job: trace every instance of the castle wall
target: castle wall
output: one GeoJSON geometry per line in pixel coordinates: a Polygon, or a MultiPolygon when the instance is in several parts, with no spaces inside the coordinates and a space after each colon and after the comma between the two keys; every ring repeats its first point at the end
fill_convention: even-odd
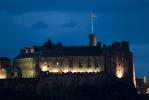
{"type": "Polygon", "coordinates": [[[71,73],[80,72],[98,72],[103,71],[104,67],[103,69],[104,66],[102,62],[104,62],[99,60],[104,60],[100,58],[102,57],[85,56],[65,56],[63,57],[52,57],[40,58],[43,60],[40,60],[40,64],[42,71],[44,71],[49,70],[47,71],[55,73],[59,72],[62,73],[73,72],[71,73]],[[90,59],[90,66],[87,66],[87,60],[90,59]],[[96,64],[97,65],[99,66],[95,66],[95,57],[97,61],[96,64]]]}
{"type": "Polygon", "coordinates": [[[105,72],[111,76],[113,77],[122,78],[126,79],[130,81],[133,81],[133,58],[131,52],[123,51],[124,50],[120,50],[118,51],[113,51],[109,53],[106,54],[105,57],[106,64],[105,65],[106,71],[105,72]]]}
{"type": "Polygon", "coordinates": [[[113,53],[106,53],[106,55],[94,56],[69,56],[51,57],[42,57],[38,59],[39,58],[27,58],[17,59],[16,61],[19,67],[21,68],[22,72],[22,77],[27,78],[37,77],[36,76],[36,70],[35,66],[37,65],[39,59],[39,65],[42,71],[47,71],[50,73],[65,73],[69,72],[76,73],[83,73],[102,72],[104,71],[111,76],[119,78],[132,78],[133,73],[133,67],[132,62],[133,62],[131,53],[129,52],[115,52],[113,53]]]}
{"type": "Polygon", "coordinates": [[[20,59],[16,59],[16,61],[15,61],[17,66],[21,69],[22,77],[25,78],[31,78],[36,77],[36,72],[35,68],[36,62],[33,58],[24,58],[20,59]]]}
{"type": "Polygon", "coordinates": [[[37,65],[39,59],[39,65],[42,71],[47,71],[51,73],[65,73],[69,72],[76,73],[85,73],[100,72],[104,71],[104,60],[102,56],[65,56],[63,57],[42,57],[38,59],[39,58],[27,58],[17,59],[16,61],[17,67],[18,65],[22,72],[22,77],[27,78],[37,77],[36,76],[36,70],[35,66],[37,65]],[[87,61],[90,60],[90,63],[87,61]]]}
{"type": "Polygon", "coordinates": [[[128,78],[127,79],[132,81],[133,77],[133,61],[131,53],[122,53],[122,54],[116,57],[116,62],[117,62],[115,67],[117,67],[115,69],[117,77],[122,78],[120,77],[124,78],[128,78]]]}

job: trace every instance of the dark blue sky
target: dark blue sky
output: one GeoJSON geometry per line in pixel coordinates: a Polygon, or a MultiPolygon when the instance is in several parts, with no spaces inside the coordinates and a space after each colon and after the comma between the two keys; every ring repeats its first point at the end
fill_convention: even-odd
{"type": "Polygon", "coordinates": [[[148,54],[149,46],[149,11],[149,0],[0,0],[0,56],[8,56],[12,57],[17,55],[20,49],[26,46],[38,45],[42,45],[50,36],[55,43],[61,41],[65,45],[88,45],[88,34],[91,33],[90,16],[91,12],[95,12],[97,16],[95,24],[95,32],[97,36],[97,40],[108,44],[114,42],[112,41],[117,41],[126,40],[130,42],[131,51],[133,52],[134,56],[134,63],[136,67],[137,72],[137,76],[141,77],[145,74],[149,76],[149,52],[148,54]]]}

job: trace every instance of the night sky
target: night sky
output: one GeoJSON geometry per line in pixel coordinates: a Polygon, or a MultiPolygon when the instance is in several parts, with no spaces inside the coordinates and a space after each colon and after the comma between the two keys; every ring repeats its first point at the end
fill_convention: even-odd
{"type": "Polygon", "coordinates": [[[134,62],[136,69],[137,76],[141,77],[144,75],[149,75],[149,15],[149,0],[0,0],[0,56],[5,56],[14,57],[18,54],[20,49],[25,47],[29,47],[35,45],[42,45],[50,37],[53,42],[56,43],[60,41],[65,45],[88,45],[88,34],[91,33],[91,28],[90,15],[92,11],[97,15],[95,22],[95,28],[94,32],[97,36],[97,40],[102,42],[104,44],[109,44],[113,42],[113,41],[117,41],[126,40],[130,42],[131,51],[133,52],[134,56],[134,62]]]}

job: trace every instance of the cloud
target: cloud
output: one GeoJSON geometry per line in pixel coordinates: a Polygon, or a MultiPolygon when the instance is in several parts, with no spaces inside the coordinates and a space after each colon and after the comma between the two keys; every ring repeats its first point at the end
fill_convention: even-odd
{"type": "Polygon", "coordinates": [[[149,1],[147,0],[112,0],[76,0],[71,1],[69,0],[33,0],[12,0],[1,0],[0,3],[0,9],[8,12],[14,14],[20,14],[28,12],[43,11],[60,11],[77,12],[87,12],[92,11],[104,13],[107,12],[120,12],[118,13],[124,12],[128,13],[137,12],[141,12],[143,11],[148,12],[148,10],[147,10],[149,7],[148,8],[149,1]]]}
{"type": "Polygon", "coordinates": [[[39,29],[49,28],[48,27],[48,25],[43,22],[40,21],[32,25],[32,28],[39,29]]]}
{"type": "Polygon", "coordinates": [[[73,28],[77,26],[79,24],[76,22],[72,22],[74,21],[64,24],[64,28],[65,27],[73,28]]]}
{"type": "Polygon", "coordinates": [[[49,32],[56,33],[54,34],[61,33],[59,34],[66,33],[70,33],[70,35],[72,31],[76,33],[79,31],[84,31],[88,28],[85,27],[88,27],[90,23],[90,14],[88,13],[83,13],[77,12],[79,13],[66,12],[50,11],[46,12],[46,11],[43,12],[25,13],[21,15],[18,15],[14,16],[14,23],[18,26],[20,26],[30,28],[34,28],[31,26],[34,26],[38,24],[46,24],[46,25],[49,30],[49,32]]]}
{"type": "Polygon", "coordinates": [[[99,14],[101,13],[97,14],[98,18],[95,22],[95,32],[99,34],[98,37],[100,39],[103,41],[110,42],[116,40],[120,41],[121,40],[126,40],[130,42],[132,44],[148,44],[149,42],[149,41],[146,36],[148,36],[149,34],[149,25],[148,27],[149,19],[148,20],[149,15],[147,14],[138,14],[140,13],[132,14],[111,13],[103,14],[99,14]],[[105,40],[107,39],[105,38],[111,38],[109,39],[105,40]]]}
{"type": "MultiPolygon", "coordinates": [[[[81,14],[79,13],[56,12],[52,11],[53,12],[42,12],[26,13],[19,15],[14,15],[4,11],[1,11],[0,14],[0,36],[1,34],[0,41],[0,46],[1,44],[0,50],[1,48],[0,56],[16,56],[21,48],[26,47],[24,46],[40,45],[47,40],[49,36],[53,37],[54,38],[53,41],[56,42],[61,41],[67,44],[71,45],[76,44],[75,40],[77,41],[77,38],[72,38],[77,34],[82,33],[86,30],[86,19],[88,19],[88,17],[86,13],[81,14]],[[73,39],[69,39],[65,41],[62,37],[68,37],[68,36],[73,39]],[[67,41],[72,40],[69,42],[67,41]],[[76,24],[79,23],[81,24],[76,24]]],[[[76,43],[80,43],[80,41],[79,41],[76,43]]]]}

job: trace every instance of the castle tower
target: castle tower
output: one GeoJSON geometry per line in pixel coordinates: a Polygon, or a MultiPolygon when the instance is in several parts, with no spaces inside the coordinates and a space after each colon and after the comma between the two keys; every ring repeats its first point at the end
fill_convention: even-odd
{"type": "Polygon", "coordinates": [[[94,34],[89,34],[89,46],[96,46],[96,35],[94,34]]]}
{"type": "Polygon", "coordinates": [[[94,21],[96,17],[96,16],[93,12],[91,15],[91,30],[92,34],[89,34],[89,46],[96,46],[96,35],[94,33],[94,21]]]}

